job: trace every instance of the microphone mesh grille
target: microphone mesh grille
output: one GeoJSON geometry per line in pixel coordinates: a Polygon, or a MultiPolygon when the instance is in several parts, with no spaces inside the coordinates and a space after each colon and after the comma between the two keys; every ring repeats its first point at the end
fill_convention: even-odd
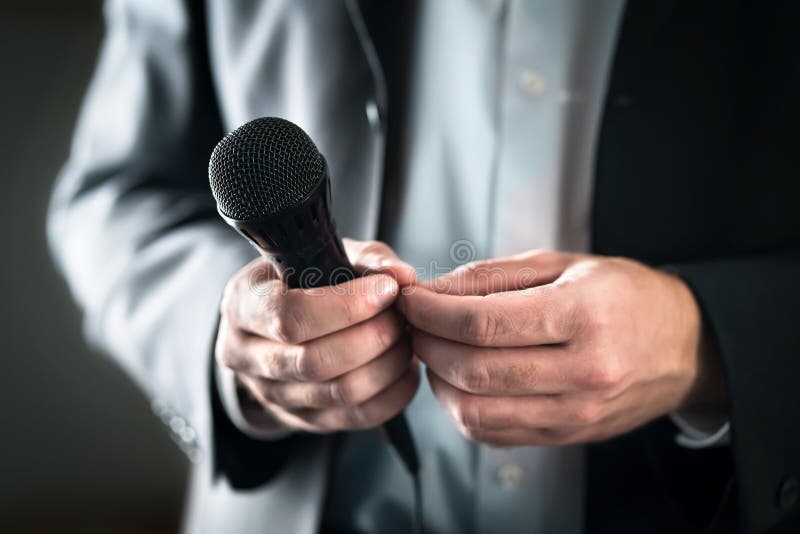
{"type": "Polygon", "coordinates": [[[324,160],[313,142],[303,130],[292,122],[280,118],[268,117],[253,120],[241,126],[224,137],[213,150],[209,164],[209,178],[212,191],[221,212],[231,219],[243,221],[272,216],[299,203],[318,185],[324,174],[324,160]]]}

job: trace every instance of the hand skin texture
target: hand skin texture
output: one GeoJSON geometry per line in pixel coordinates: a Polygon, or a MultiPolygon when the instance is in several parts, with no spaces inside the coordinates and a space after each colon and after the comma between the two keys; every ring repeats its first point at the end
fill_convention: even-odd
{"type": "Polygon", "coordinates": [[[367,428],[380,425],[402,410],[412,399],[419,383],[419,364],[412,357],[405,320],[392,306],[398,295],[400,285],[412,285],[416,274],[413,268],[399,261],[389,247],[382,243],[344,240],[346,253],[361,277],[336,286],[307,290],[286,288],[269,263],[261,258],[252,261],[232,277],[226,286],[221,304],[221,319],[215,348],[216,362],[235,371],[238,382],[250,394],[250,401],[242,403],[243,414],[250,424],[318,433],[367,428]]]}
{"type": "Polygon", "coordinates": [[[503,446],[575,444],[602,440],[621,434],[671,411],[725,405],[726,398],[717,356],[704,334],[700,310],[689,288],[677,277],[628,259],[552,252],[530,252],[518,256],[473,263],[438,279],[403,289],[397,305],[412,326],[413,353],[427,365],[428,378],[435,395],[466,437],[481,442],[503,446]]]}

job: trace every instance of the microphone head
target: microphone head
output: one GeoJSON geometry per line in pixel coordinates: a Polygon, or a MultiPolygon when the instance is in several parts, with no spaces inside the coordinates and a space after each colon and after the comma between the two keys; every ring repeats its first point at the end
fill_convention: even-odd
{"type": "Polygon", "coordinates": [[[209,164],[209,177],[211,188],[221,214],[232,220],[247,221],[272,217],[300,204],[316,189],[327,175],[325,161],[313,142],[303,130],[292,122],[279,118],[267,117],[253,120],[241,126],[224,137],[213,150],[209,164]]]}

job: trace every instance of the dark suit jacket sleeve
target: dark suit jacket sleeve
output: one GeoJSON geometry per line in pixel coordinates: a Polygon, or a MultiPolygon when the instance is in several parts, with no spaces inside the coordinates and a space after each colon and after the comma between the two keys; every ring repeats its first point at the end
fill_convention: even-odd
{"type": "Polygon", "coordinates": [[[60,175],[51,201],[48,225],[50,245],[73,293],[85,312],[85,329],[90,340],[113,356],[151,397],[158,399],[158,410],[166,423],[175,416],[185,420],[196,432],[184,432],[178,441],[193,460],[213,454],[218,468],[244,465],[238,458],[241,444],[257,447],[263,464],[274,466],[270,445],[245,439],[219,410],[212,410],[214,387],[209,369],[221,293],[228,277],[255,255],[254,251],[219,219],[207,182],[207,157],[222,133],[209,72],[202,13],[188,11],[181,0],[162,0],[153,7],[134,1],[116,1],[105,4],[107,28],[97,67],[81,112],[69,158],[60,175]]]}
{"type": "MultiPolygon", "coordinates": [[[[797,408],[800,404],[798,384],[798,350],[800,343],[797,307],[800,302],[800,252],[790,252],[745,258],[683,264],[679,268],[680,273],[693,289],[716,336],[723,359],[731,404],[732,436],[739,492],[743,503],[742,512],[747,531],[759,531],[779,521],[792,508],[785,494],[787,481],[800,474],[800,428],[798,424],[797,408]]],[[[796,517],[786,517],[790,521],[797,521],[796,517]]]]}

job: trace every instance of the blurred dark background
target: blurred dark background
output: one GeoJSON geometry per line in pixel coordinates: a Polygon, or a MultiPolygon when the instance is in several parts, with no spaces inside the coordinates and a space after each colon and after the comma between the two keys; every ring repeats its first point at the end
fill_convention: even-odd
{"type": "Polygon", "coordinates": [[[2,244],[0,392],[0,532],[160,533],[178,530],[188,463],[150,410],[148,401],[109,359],[88,348],[82,338],[80,315],[50,257],[45,241],[45,214],[52,182],[68,154],[71,133],[103,33],[101,2],[85,0],[3,0],[0,4],[0,121],[0,157],[3,189],[0,195],[0,240],[2,244]]]}

